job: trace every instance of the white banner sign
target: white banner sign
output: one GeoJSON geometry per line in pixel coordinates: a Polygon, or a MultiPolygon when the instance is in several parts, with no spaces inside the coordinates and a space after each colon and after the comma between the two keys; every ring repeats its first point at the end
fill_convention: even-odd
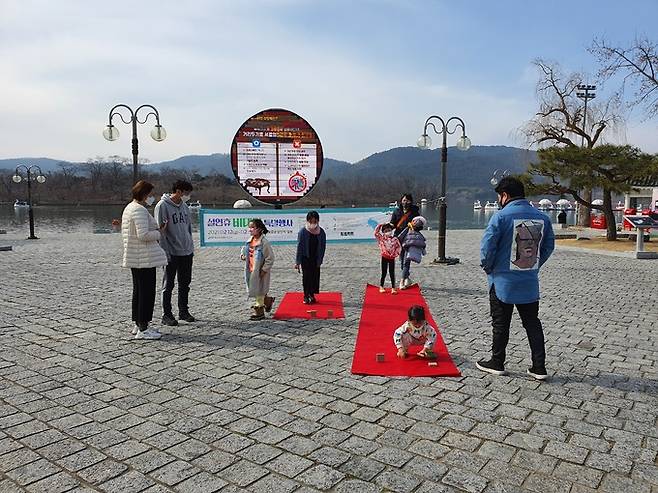
{"type": "MultiPolygon", "coordinates": [[[[299,230],[305,226],[307,212],[312,209],[261,210],[257,209],[225,210],[201,209],[200,216],[201,247],[242,245],[249,239],[248,230],[249,221],[254,218],[260,218],[269,229],[268,238],[274,244],[285,244],[296,243],[299,230]]],[[[378,224],[390,221],[390,212],[377,208],[352,208],[350,209],[317,209],[320,216],[320,226],[325,230],[328,242],[356,242],[375,241],[374,230],[378,224]]]]}

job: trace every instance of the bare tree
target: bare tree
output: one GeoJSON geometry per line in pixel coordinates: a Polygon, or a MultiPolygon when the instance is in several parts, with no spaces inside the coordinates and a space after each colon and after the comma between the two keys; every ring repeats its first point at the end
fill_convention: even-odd
{"type": "MultiPolygon", "coordinates": [[[[598,98],[598,102],[589,104],[585,116],[585,106],[578,96],[578,86],[588,82],[585,75],[577,72],[565,74],[557,63],[539,59],[534,62],[540,73],[536,91],[539,104],[539,110],[532,119],[522,126],[521,131],[528,145],[542,147],[559,145],[573,147],[583,146],[592,149],[595,145],[605,142],[607,135],[621,129],[625,121],[621,101],[618,93],[606,98],[598,98]]],[[[581,206],[579,216],[579,225],[589,226],[590,210],[581,206]]],[[[584,190],[583,195],[586,202],[591,202],[591,190],[584,190]]]]}
{"type": "Polygon", "coordinates": [[[624,86],[627,82],[633,87],[634,93],[631,105],[638,105],[644,107],[649,118],[658,115],[658,43],[653,42],[646,37],[638,37],[627,47],[615,46],[602,38],[595,39],[589,51],[595,55],[602,66],[599,72],[599,76],[605,79],[618,75],[623,75],[624,86]]]}

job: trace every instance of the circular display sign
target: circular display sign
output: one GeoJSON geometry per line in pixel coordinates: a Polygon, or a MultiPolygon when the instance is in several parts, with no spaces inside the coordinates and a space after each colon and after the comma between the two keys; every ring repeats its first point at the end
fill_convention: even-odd
{"type": "Polygon", "coordinates": [[[307,194],[317,182],[320,176],[323,164],[323,151],[318,135],[306,120],[291,111],[280,109],[267,109],[249,118],[238,130],[231,145],[231,163],[234,174],[242,188],[255,199],[270,204],[281,205],[295,202],[307,194]]]}

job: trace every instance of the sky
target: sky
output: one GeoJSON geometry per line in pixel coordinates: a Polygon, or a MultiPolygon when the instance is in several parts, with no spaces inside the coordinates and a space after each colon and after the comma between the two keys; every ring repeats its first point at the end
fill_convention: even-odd
{"type": "MultiPolygon", "coordinates": [[[[149,135],[153,120],[139,127],[140,157],[158,162],[189,154],[226,153],[239,126],[252,115],[266,108],[286,108],[306,118],[321,138],[325,156],[355,162],[375,152],[415,144],[428,115],[461,116],[473,145],[525,145],[517,129],[537,111],[535,88],[538,75],[531,61],[538,58],[559,62],[566,71],[596,72],[596,62],[586,49],[595,37],[603,36],[612,42],[627,46],[638,35],[655,35],[658,4],[655,0],[601,1],[455,0],[216,0],[156,1],[0,0],[0,158],[39,157],[83,161],[96,156],[131,155],[130,127],[119,122],[120,139],[109,143],[101,137],[111,107],[121,102],[135,108],[142,104],[155,105],[168,135],[164,142],[154,142],[149,135]]],[[[658,117],[647,121],[640,110],[631,112],[622,140],[650,152],[658,152],[658,117]]],[[[609,84],[598,91],[601,98],[616,89],[609,84]]]]}

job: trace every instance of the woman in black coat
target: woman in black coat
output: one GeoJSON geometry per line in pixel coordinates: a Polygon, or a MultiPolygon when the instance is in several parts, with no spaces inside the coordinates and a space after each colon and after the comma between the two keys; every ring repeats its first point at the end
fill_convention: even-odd
{"type": "MultiPolygon", "coordinates": [[[[395,227],[395,236],[403,242],[403,238],[400,238],[400,234],[405,231],[408,224],[410,222],[416,217],[420,215],[419,208],[413,202],[413,198],[411,194],[405,193],[400,199],[398,207],[393,211],[390,222],[395,227]]],[[[400,263],[401,269],[404,269],[404,254],[400,254],[400,263]]]]}

